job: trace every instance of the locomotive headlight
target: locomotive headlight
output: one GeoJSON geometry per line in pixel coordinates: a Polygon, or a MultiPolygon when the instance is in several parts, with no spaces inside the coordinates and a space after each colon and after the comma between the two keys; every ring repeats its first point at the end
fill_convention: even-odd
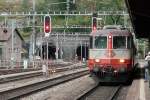
{"type": "Polygon", "coordinates": [[[114,69],[114,73],[117,73],[119,71],[115,70],[114,69]]]}
{"type": "Polygon", "coordinates": [[[124,59],[120,59],[120,63],[124,63],[126,61],[124,59]]]}
{"type": "Polygon", "coordinates": [[[95,62],[100,62],[100,60],[99,59],[95,59],[95,62]]]}

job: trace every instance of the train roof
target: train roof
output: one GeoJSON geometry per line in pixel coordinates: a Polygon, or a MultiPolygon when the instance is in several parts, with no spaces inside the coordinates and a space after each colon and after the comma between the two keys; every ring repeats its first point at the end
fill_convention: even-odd
{"type": "Polygon", "coordinates": [[[103,30],[98,30],[94,32],[90,32],[92,33],[89,35],[94,36],[92,35],[99,36],[108,36],[111,32],[112,36],[132,36],[132,33],[127,30],[115,29],[101,29],[103,30]]]}

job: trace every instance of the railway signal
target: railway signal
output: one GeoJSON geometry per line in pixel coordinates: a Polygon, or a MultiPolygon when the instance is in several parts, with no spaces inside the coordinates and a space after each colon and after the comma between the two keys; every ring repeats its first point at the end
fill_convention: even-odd
{"type": "Polygon", "coordinates": [[[93,13],[92,22],[92,30],[93,32],[97,30],[97,13],[93,13]]]}
{"type": "Polygon", "coordinates": [[[51,32],[51,17],[49,15],[45,15],[47,16],[44,16],[44,30],[45,36],[49,36],[49,35],[51,32]]]}
{"type": "Polygon", "coordinates": [[[98,18],[94,17],[92,19],[92,31],[96,31],[97,29],[97,19],[98,18]]]}

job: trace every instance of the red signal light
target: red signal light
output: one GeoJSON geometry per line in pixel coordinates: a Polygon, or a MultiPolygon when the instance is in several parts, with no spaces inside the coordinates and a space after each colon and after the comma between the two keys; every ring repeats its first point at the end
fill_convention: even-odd
{"type": "Polygon", "coordinates": [[[93,30],[96,30],[96,26],[93,26],[93,30]]]}
{"type": "Polygon", "coordinates": [[[46,33],[50,33],[51,31],[51,17],[49,16],[45,16],[44,19],[44,32],[46,33]]]}

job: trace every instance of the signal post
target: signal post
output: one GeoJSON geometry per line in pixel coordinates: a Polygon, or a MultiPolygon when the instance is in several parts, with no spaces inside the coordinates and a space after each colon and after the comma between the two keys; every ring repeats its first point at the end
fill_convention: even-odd
{"type": "Polygon", "coordinates": [[[49,59],[48,54],[49,53],[48,46],[48,39],[50,35],[51,31],[51,16],[47,15],[45,15],[44,18],[44,34],[46,41],[47,39],[46,43],[47,41],[46,45],[46,49],[47,47],[46,51],[45,51],[47,55],[46,56],[46,60],[47,62],[43,62],[45,63],[42,65],[43,72],[43,75],[48,76],[49,72],[48,71],[48,59],[49,59]],[[47,64],[46,65],[46,63],[47,63],[47,64]]]}
{"type": "Polygon", "coordinates": [[[93,44],[92,44],[94,49],[95,45],[94,47],[95,44],[95,34],[93,32],[95,32],[97,29],[97,13],[93,13],[92,20],[92,26],[93,39],[93,44]]]}

